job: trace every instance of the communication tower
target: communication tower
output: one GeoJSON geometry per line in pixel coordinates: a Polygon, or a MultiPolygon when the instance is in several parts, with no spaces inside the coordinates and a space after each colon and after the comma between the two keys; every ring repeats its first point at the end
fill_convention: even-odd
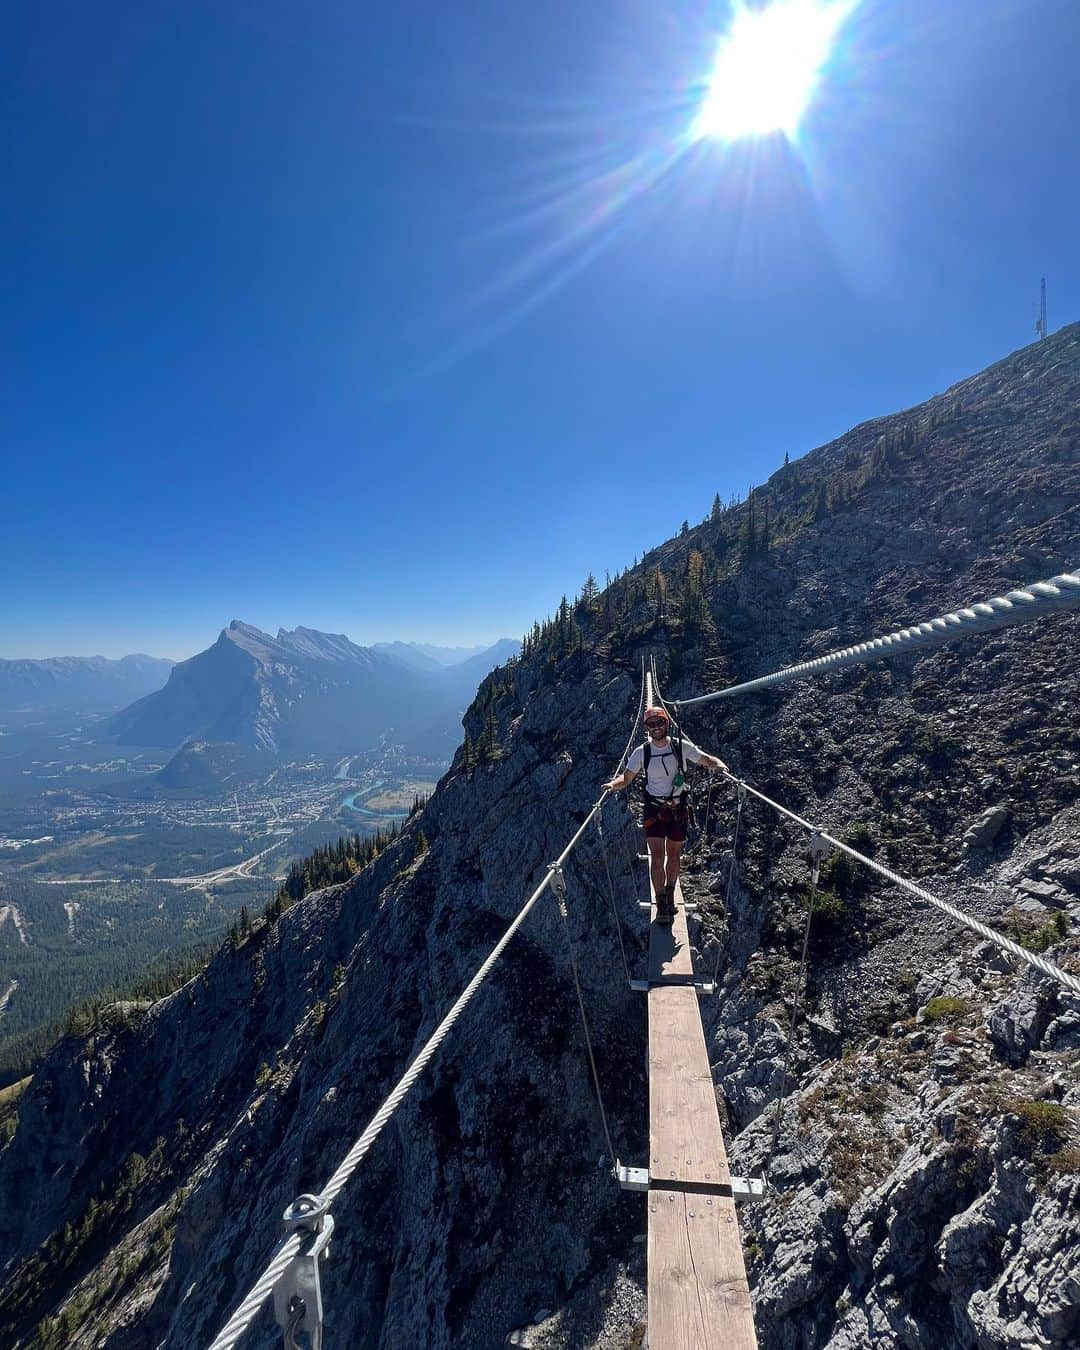
{"type": "Polygon", "coordinates": [[[1047,336],[1047,317],[1046,294],[1046,280],[1044,276],[1041,280],[1040,301],[1040,315],[1036,322],[1036,333],[1041,340],[1047,336]]]}

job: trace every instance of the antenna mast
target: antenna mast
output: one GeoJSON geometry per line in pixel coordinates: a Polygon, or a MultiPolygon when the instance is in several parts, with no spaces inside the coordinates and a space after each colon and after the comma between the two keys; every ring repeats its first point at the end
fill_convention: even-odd
{"type": "Polygon", "coordinates": [[[1036,323],[1036,333],[1041,340],[1047,336],[1047,317],[1046,294],[1046,280],[1044,276],[1041,280],[1040,299],[1040,316],[1036,323]]]}

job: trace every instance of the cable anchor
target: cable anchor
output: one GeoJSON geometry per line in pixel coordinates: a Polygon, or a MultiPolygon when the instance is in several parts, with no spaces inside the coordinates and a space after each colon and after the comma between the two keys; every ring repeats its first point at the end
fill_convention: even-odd
{"type": "Polygon", "coordinates": [[[319,1260],[320,1256],[329,1256],[329,1244],[334,1228],[334,1218],[329,1212],[329,1202],[305,1193],[299,1197],[283,1212],[283,1224],[287,1234],[298,1232],[309,1235],[309,1239],[280,1276],[273,1290],[275,1317],[284,1334],[284,1350],[323,1350],[323,1312],[319,1260]]]}
{"type": "Polygon", "coordinates": [[[821,865],[834,851],[834,845],[826,839],[822,832],[814,832],[808,842],[808,849],[810,856],[812,877],[810,882],[815,889],[818,884],[821,865]]]}
{"type": "Polygon", "coordinates": [[[551,884],[563,917],[567,918],[566,899],[566,886],[564,873],[561,863],[557,862],[548,863],[548,871],[551,877],[551,884]]]}

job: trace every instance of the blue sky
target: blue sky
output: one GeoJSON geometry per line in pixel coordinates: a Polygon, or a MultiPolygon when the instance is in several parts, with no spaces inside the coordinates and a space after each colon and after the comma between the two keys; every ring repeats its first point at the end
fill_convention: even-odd
{"type": "Polygon", "coordinates": [[[0,167],[7,189],[0,230],[4,530],[0,534],[0,656],[145,651],[182,658],[208,644],[228,619],[345,631],[359,642],[396,638],[462,643],[518,634],[593,571],[616,570],[724,498],[860,421],[916,402],[1031,340],[1040,275],[1048,276],[1051,329],[1080,317],[1077,259],[1080,13],[1070,0],[863,0],[849,19],[795,141],[689,141],[727,6],[634,0],[398,4],[106,1],[9,7],[0,70],[0,167]]]}

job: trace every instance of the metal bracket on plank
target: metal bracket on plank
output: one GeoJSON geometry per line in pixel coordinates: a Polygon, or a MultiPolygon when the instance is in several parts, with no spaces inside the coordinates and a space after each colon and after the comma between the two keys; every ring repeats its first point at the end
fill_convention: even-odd
{"type": "MultiPolygon", "coordinates": [[[[680,906],[685,910],[687,914],[696,914],[699,908],[697,902],[688,902],[684,900],[680,906]]],[[[652,901],[638,901],[638,907],[645,910],[651,910],[653,903],[652,901]]]]}
{"type": "Polygon", "coordinates": [[[649,993],[650,989],[670,987],[693,987],[706,996],[711,996],[716,990],[715,984],[711,981],[691,976],[674,976],[651,981],[647,979],[630,979],[629,984],[632,991],[649,993]]]}
{"type": "Polygon", "coordinates": [[[661,1178],[652,1179],[647,1168],[636,1168],[617,1162],[615,1172],[620,1187],[625,1190],[647,1192],[654,1185],[662,1189],[688,1189],[698,1192],[702,1191],[731,1196],[737,1203],[764,1198],[768,1183],[761,1177],[731,1176],[730,1184],[711,1182],[681,1182],[677,1184],[666,1182],[661,1178]]]}
{"type": "Polygon", "coordinates": [[[304,1194],[284,1211],[283,1221],[286,1233],[301,1232],[310,1236],[305,1245],[284,1270],[273,1289],[275,1317],[284,1334],[284,1350],[297,1350],[305,1343],[313,1350],[323,1350],[323,1309],[320,1278],[319,1257],[329,1255],[329,1244],[334,1228],[334,1218],[329,1212],[329,1203],[316,1196],[304,1194]],[[298,1335],[304,1335],[305,1342],[297,1340],[298,1335]]]}

